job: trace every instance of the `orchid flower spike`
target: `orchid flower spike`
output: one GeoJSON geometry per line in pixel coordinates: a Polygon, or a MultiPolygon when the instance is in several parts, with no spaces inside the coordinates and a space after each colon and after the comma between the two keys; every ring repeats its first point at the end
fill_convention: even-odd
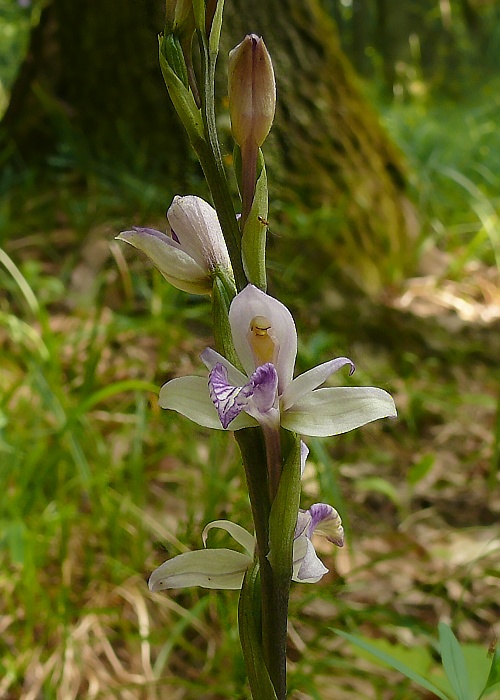
{"type": "Polygon", "coordinates": [[[346,357],[337,358],[316,367],[293,379],[294,368],[297,351],[297,334],[293,319],[289,311],[283,304],[252,285],[248,285],[232,301],[229,312],[229,320],[235,349],[246,375],[218,353],[208,347],[200,357],[209,370],[209,378],[191,376],[172,379],[161,388],[159,402],[161,407],[174,410],[205,427],[235,430],[260,424],[264,428],[276,429],[280,425],[286,429],[303,435],[324,437],[344,433],[380,418],[397,416],[393,398],[384,390],[372,387],[340,387],[318,388],[335,372],[347,365],[352,375],[354,364],[346,357]]]}
{"type": "Polygon", "coordinates": [[[196,294],[206,294],[212,291],[212,277],[220,270],[232,277],[230,260],[220,225],[215,209],[201,198],[189,195],[184,197],[176,196],[166,214],[169,225],[168,235],[154,229],[135,227],[131,230],[122,232],[116,237],[143,251],[169,283],[181,290],[196,294]]]}
{"type": "MultiPolygon", "coordinates": [[[[152,573],[149,582],[149,589],[154,592],[165,589],[182,588],[196,585],[212,589],[241,589],[244,574],[253,561],[255,546],[255,538],[247,530],[236,524],[226,520],[218,520],[208,524],[203,531],[202,538],[205,548],[209,531],[214,528],[225,530],[244,549],[244,553],[225,548],[195,550],[181,554],[165,562],[152,573]]],[[[315,504],[308,510],[300,510],[295,531],[293,550],[293,569],[292,580],[304,583],[316,583],[328,570],[317,556],[311,539],[314,532],[324,535],[337,546],[344,546],[344,533],[340,517],[332,506],[321,504],[315,504]]]]}

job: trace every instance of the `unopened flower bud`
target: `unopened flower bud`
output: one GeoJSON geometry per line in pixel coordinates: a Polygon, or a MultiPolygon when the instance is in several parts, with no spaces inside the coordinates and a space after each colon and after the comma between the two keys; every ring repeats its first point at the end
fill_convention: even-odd
{"type": "Polygon", "coordinates": [[[249,140],[259,148],[269,133],[274,118],[276,99],[276,92],[274,72],[270,56],[262,39],[254,34],[246,36],[243,41],[229,53],[228,78],[229,103],[232,131],[236,143],[241,146],[249,140]]]}

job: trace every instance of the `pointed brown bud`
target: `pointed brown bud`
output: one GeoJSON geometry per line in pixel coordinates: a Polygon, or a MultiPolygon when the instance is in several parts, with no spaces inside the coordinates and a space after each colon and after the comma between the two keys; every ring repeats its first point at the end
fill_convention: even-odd
{"type": "Polygon", "coordinates": [[[228,76],[229,103],[232,132],[236,143],[241,146],[249,140],[257,146],[261,146],[268,134],[274,118],[276,99],[276,92],[274,72],[270,56],[261,37],[252,34],[246,36],[243,41],[229,53],[228,76]]]}

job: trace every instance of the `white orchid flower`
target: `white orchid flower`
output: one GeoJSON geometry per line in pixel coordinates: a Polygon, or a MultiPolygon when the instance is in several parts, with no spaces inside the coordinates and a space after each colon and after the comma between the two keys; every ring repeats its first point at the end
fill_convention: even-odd
{"type": "Polygon", "coordinates": [[[198,294],[211,293],[213,276],[219,269],[232,276],[230,260],[216,211],[212,206],[199,197],[189,195],[183,197],[175,196],[166,216],[170,227],[168,235],[154,229],[135,227],[131,230],[121,232],[116,238],[126,242],[144,252],[169,283],[183,291],[198,294]]]}
{"type": "MultiPolygon", "coordinates": [[[[244,553],[225,548],[195,550],[181,554],[165,562],[151,574],[148,585],[151,591],[155,592],[160,590],[193,586],[199,586],[212,589],[240,589],[247,569],[253,562],[256,539],[243,527],[226,520],[219,520],[210,523],[203,529],[202,538],[205,548],[209,531],[214,528],[225,529],[244,550],[244,553]]],[[[311,538],[314,532],[324,535],[337,546],[344,546],[344,532],[339,514],[333,507],[319,502],[309,509],[299,511],[293,548],[293,569],[292,580],[304,583],[316,583],[328,570],[317,556],[311,538]]]]}
{"type": "Polygon", "coordinates": [[[231,301],[229,319],[234,347],[246,374],[242,373],[220,354],[209,348],[202,353],[201,358],[209,370],[209,379],[194,376],[177,378],[168,382],[161,388],[159,402],[161,407],[174,410],[205,427],[235,430],[259,424],[266,429],[275,430],[280,424],[286,429],[303,435],[324,437],[344,433],[380,418],[397,416],[393,398],[384,390],[372,387],[338,387],[318,388],[334,373],[347,364],[352,375],[355,366],[347,357],[340,357],[320,365],[292,379],[297,351],[297,334],[292,316],[284,305],[252,285],[248,286],[231,301]]]}

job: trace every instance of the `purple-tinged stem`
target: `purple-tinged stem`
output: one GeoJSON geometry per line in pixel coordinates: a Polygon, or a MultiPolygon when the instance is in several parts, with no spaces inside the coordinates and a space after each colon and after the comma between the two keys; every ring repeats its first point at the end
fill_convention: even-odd
{"type": "Polygon", "coordinates": [[[282,465],[282,461],[279,426],[276,428],[263,427],[266,451],[266,455],[268,476],[269,492],[271,504],[273,502],[277,492],[281,475],[282,465]]]}
{"type": "Polygon", "coordinates": [[[242,201],[242,210],[240,224],[240,230],[243,231],[246,221],[251,210],[255,193],[257,163],[259,148],[255,142],[250,138],[241,145],[242,181],[242,187],[241,191],[242,201]]]}

